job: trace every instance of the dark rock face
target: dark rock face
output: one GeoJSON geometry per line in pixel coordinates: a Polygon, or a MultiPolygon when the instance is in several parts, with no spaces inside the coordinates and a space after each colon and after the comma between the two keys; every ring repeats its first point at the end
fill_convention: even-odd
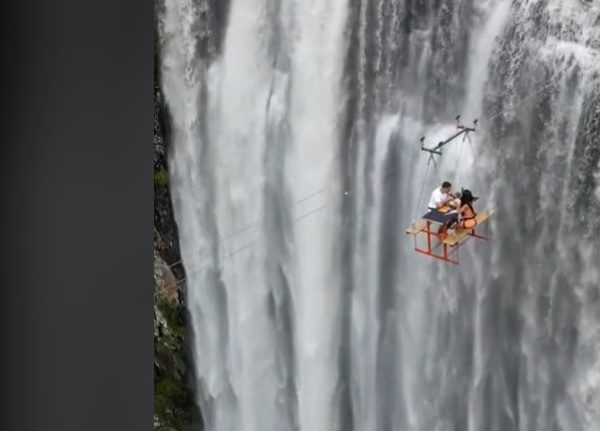
{"type": "Polygon", "coordinates": [[[182,285],[175,277],[167,264],[155,249],[154,256],[154,389],[154,416],[155,430],[172,429],[177,431],[191,429],[198,421],[198,416],[193,394],[189,386],[191,368],[188,352],[186,348],[186,337],[187,333],[184,304],[180,301],[182,285]]]}
{"type": "Polygon", "coordinates": [[[177,226],[174,218],[169,190],[169,179],[167,163],[167,151],[168,121],[159,84],[157,52],[155,48],[154,102],[154,353],[154,431],[181,431],[202,429],[202,422],[193,391],[193,383],[194,379],[191,352],[189,348],[191,337],[191,329],[187,322],[187,312],[185,306],[185,274],[180,259],[177,226]]]}
{"type": "Polygon", "coordinates": [[[162,95],[157,82],[155,82],[154,95],[154,246],[167,263],[171,264],[178,278],[183,278],[183,270],[181,265],[173,265],[180,262],[177,227],[174,218],[169,190],[169,179],[167,167],[166,124],[166,108],[163,102],[162,95]]]}

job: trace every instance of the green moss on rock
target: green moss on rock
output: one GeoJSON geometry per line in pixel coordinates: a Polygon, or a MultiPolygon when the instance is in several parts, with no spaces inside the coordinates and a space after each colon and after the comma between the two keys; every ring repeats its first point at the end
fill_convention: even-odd
{"type": "Polygon", "coordinates": [[[176,431],[198,430],[201,420],[190,385],[192,368],[191,360],[186,349],[186,343],[187,328],[185,319],[186,313],[185,307],[180,301],[179,290],[182,286],[178,285],[176,290],[173,286],[174,277],[169,267],[155,251],[154,278],[155,288],[154,299],[154,403],[155,431],[168,429],[176,431]]]}
{"type": "Polygon", "coordinates": [[[154,176],[154,183],[155,187],[166,187],[168,183],[168,174],[166,170],[162,167],[158,168],[160,169],[155,169],[154,176]]]}

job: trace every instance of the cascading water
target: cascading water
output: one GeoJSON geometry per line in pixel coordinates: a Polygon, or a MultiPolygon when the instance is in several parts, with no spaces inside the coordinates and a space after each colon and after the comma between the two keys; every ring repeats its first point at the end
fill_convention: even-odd
{"type": "Polygon", "coordinates": [[[171,116],[171,187],[187,278],[187,303],[192,317],[199,401],[207,431],[354,430],[593,431],[600,426],[600,3],[580,0],[440,0],[436,2],[376,0],[278,0],[165,0],[158,10],[163,89],[171,116]],[[489,225],[490,242],[470,242],[460,249],[461,267],[450,267],[415,254],[404,230],[424,209],[429,193],[443,178],[472,189],[482,198],[476,203],[496,211],[489,225]],[[460,112],[464,122],[481,117],[474,141],[449,145],[437,169],[427,165],[427,157],[418,150],[421,134],[433,143],[453,132],[450,119],[460,112]]]}

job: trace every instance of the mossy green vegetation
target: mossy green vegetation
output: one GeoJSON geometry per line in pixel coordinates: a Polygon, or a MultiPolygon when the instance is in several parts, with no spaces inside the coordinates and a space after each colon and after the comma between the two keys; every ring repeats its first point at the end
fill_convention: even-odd
{"type": "Polygon", "coordinates": [[[162,165],[159,169],[155,169],[154,174],[154,183],[155,187],[163,187],[167,186],[168,182],[168,174],[166,170],[162,165]]]}
{"type": "Polygon", "coordinates": [[[155,356],[154,377],[154,413],[162,427],[167,427],[177,431],[184,431],[191,430],[194,425],[196,430],[198,429],[198,419],[194,417],[197,409],[193,395],[188,383],[188,376],[186,371],[191,364],[188,364],[184,344],[186,327],[183,317],[184,310],[181,305],[174,304],[163,298],[157,298],[155,305],[155,310],[162,318],[162,324],[158,335],[154,341],[155,356]]]}

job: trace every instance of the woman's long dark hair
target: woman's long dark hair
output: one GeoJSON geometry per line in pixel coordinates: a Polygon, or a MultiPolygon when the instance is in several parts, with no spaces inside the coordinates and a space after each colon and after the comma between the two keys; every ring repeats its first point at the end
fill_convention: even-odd
{"type": "Polygon", "coordinates": [[[463,190],[461,194],[461,206],[468,204],[472,211],[473,196],[471,191],[469,190],[463,190]]]}

